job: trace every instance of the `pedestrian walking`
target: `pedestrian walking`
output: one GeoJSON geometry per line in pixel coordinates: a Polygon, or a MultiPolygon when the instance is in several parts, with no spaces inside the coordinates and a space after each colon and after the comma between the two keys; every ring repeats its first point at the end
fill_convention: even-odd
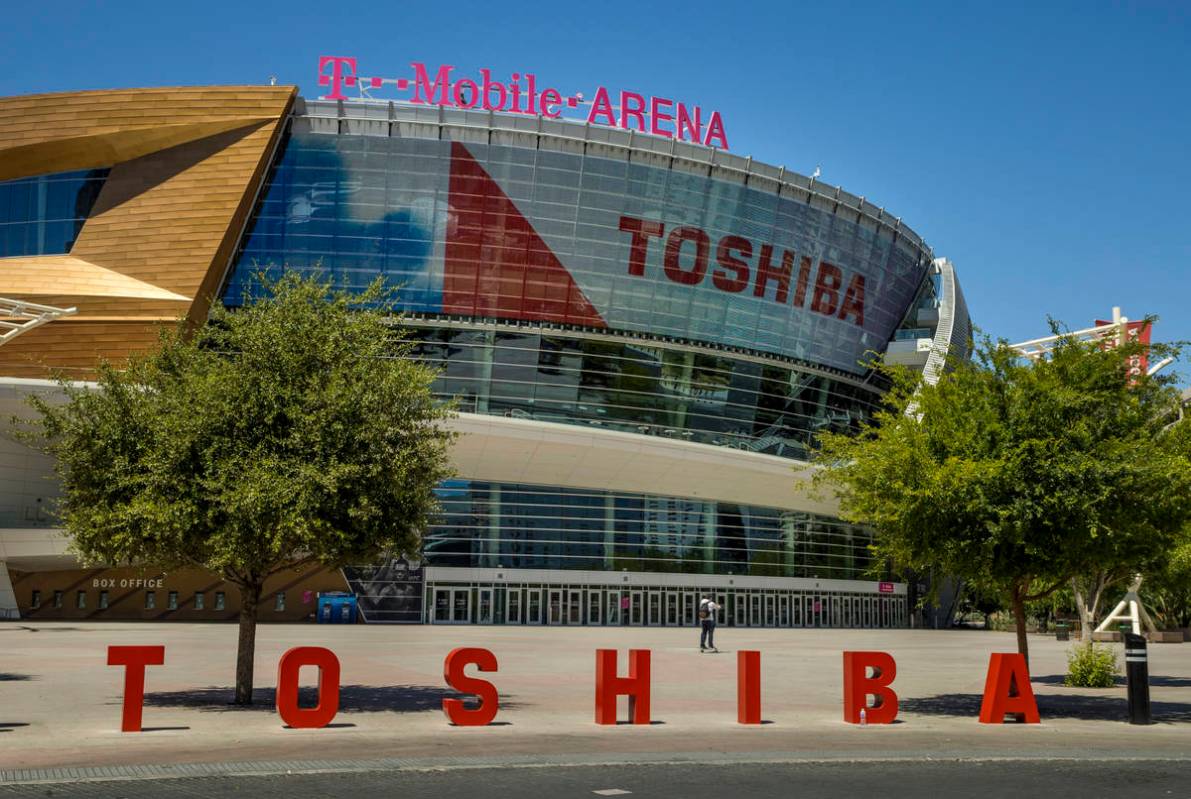
{"type": "Polygon", "coordinates": [[[711,651],[718,652],[714,642],[714,635],[716,624],[716,612],[721,608],[710,595],[701,599],[698,614],[701,628],[700,647],[700,652],[711,651]]]}

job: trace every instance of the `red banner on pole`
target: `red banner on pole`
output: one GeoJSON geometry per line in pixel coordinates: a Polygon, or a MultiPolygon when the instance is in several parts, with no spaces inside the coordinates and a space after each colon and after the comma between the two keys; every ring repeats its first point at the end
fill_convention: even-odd
{"type": "MultiPolygon", "coordinates": [[[[1128,370],[1131,383],[1135,383],[1139,378],[1147,372],[1148,366],[1147,350],[1151,339],[1151,325],[1148,320],[1125,323],[1127,339],[1131,343],[1140,343],[1144,347],[1141,351],[1130,356],[1128,364],[1128,370]]],[[[1102,335],[1101,346],[1107,350],[1115,349],[1121,342],[1118,329],[1102,335]]],[[[1095,325],[1100,326],[1114,324],[1106,320],[1096,320],[1095,325]]]]}

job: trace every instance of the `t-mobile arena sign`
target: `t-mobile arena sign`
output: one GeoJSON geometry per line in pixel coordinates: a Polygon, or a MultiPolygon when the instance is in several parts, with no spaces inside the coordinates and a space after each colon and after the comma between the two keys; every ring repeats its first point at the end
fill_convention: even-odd
{"type": "Polygon", "coordinates": [[[451,76],[456,67],[441,64],[433,74],[424,63],[412,62],[412,77],[368,77],[359,75],[355,57],[321,56],[319,60],[318,85],[330,87],[330,92],[320,98],[330,100],[373,99],[371,92],[389,89],[411,104],[516,113],[555,119],[570,111],[590,124],[599,124],[686,141],[727,150],[728,144],[722,118],[717,110],[705,116],[702,108],[669,99],[622,90],[615,94],[599,85],[589,101],[583,92],[565,94],[556,88],[540,85],[535,74],[514,72],[506,82],[493,80],[490,69],[480,69],[478,79],[451,76]],[[357,89],[358,97],[352,98],[344,93],[344,87],[357,89]]]}

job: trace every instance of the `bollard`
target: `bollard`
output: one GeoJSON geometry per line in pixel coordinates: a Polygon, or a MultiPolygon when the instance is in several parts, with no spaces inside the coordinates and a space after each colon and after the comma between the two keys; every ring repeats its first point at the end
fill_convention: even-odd
{"type": "Polygon", "coordinates": [[[1129,723],[1137,725],[1147,725],[1152,723],[1148,678],[1148,661],[1145,637],[1128,632],[1124,633],[1129,715],[1129,723]]]}

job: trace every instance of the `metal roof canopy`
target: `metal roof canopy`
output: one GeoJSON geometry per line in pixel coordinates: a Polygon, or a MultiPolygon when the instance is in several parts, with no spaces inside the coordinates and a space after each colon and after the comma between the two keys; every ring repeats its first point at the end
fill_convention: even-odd
{"type": "Polygon", "coordinates": [[[0,346],[19,335],[54,320],[77,313],[77,307],[61,308],[31,302],[0,297],[0,346]]]}

